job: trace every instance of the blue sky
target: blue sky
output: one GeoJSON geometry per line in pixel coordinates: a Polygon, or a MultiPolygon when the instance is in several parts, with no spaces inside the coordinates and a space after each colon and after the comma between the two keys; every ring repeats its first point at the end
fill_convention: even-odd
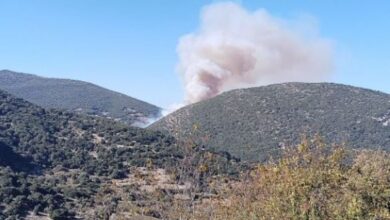
{"type": "MultiPolygon", "coordinates": [[[[197,29],[201,7],[218,1],[206,0],[109,0],[0,0],[0,69],[7,69],[37,74],[43,76],[78,79],[92,82],[97,84],[164,107],[181,101],[183,97],[183,89],[175,69],[177,61],[176,48],[179,37],[197,29]]],[[[242,0],[237,2],[249,10],[264,8],[274,16],[288,19],[303,15],[309,15],[316,18],[322,36],[332,40],[335,50],[335,73],[332,81],[347,84],[365,87],[390,93],[390,1],[382,0],[365,1],[347,0],[296,0],[292,1],[282,0],[242,0]]]]}

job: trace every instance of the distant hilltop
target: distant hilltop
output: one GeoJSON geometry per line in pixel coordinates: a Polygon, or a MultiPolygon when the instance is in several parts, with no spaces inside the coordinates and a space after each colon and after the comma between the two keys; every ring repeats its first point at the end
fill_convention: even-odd
{"type": "Polygon", "coordinates": [[[0,70],[0,89],[8,92],[18,97],[43,107],[60,109],[100,116],[123,122],[129,125],[136,125],[141,126],[148,123],[149,119],[159,117],[161,109],[156,106],[120,93],[112,91],[90,83],[76,80],[49,78],[42,77],[30,74],[15,72],[8,70],[0,70]]]}

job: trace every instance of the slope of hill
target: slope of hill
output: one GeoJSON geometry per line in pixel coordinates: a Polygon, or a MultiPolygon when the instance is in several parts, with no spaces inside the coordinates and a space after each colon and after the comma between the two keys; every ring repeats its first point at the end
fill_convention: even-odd
{"type": "Polygon", "coordinates": [[[255,88],[241,89],[228,92],[211,99],[185,107],[171,114],[150,126],[151,129],[163,130],[184,136],[192,131],[194,127],[201,131],[202,140],[207,140],[206,145],[213,149],[226,151],[240,158],[253,161],[263,160],[269,156],[276,153],[286,144],[293,144],[298,142],[302,134],[312,135],[317,134],[322,136],[328,141],[335,143],[345,142],[350,146],[358,148],[381,148],[390,149],[390,95],[379,92],[348,86],[328,83],[286,83],[255,88]]]}
{"type": "MultiPolygon", "coordinates": [[[[158,217],[162,215],[161,209],[156,209],[170,203],[160,204],[155,194],[161,191],[161,197],[168,198],[183,192],[174,189],[182,189],[185,185],[176,185],[176,179],[184,178],[191,183],[199,162],[208,164],[203,158],[209,154],[214,155],[213,164],[219,167],[214,170],[210,164],[210,172],[219,173],[234,172],[236,162],[220,155],[204,151],[198,148],[191,152],[191,163],[182,170],[178,168],[184,159],[188,159],[185,149],[179,146],[174,139],[161,133],[127,126],[121,123],[99,117],[89,116],[55,110],[47,110],[1,91],[0,92],[0,219],[23,219],[26,215],[33,219],[38,215],[42,216],[49,215],[53,219],[107,219],[114,213],[132,216],[138,213],[158,217]]],[[[207,186],[206,177],[196,180],[207,186]]]]}
{"type": "Polygon", "coordinates": [[[62,109],[107,117],[116,119],[131,125],[135,123],[139,125],[145,124],[149,118],[155,118],[159,116],[161,109],[155,106],[128,96],[86,82],[73,80],[48,78],[41,77],[34,75],[14,72],[3,69],[0,73],[0,89],[8,92],[16,96],[36,104],[45,108],[51,108],[62,109]]]}

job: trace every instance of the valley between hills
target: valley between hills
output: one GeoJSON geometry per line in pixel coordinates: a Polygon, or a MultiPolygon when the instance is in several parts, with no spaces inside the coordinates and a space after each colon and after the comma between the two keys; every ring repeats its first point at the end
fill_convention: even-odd
{"type": "Polygon", "coordinates": [[[390,94],[345,85],[326,83],[287,83],[229,91],[210,99],[186,106],[162,118],[148,127],[142,128],[133,126],[159,116],[161,109],[151,104],[84,82],[46,78],[9,71],[0,71],[0,219],[121,219],[142,220],[165,219],[380,219],[390,219],[390,102],[390,94]]]}

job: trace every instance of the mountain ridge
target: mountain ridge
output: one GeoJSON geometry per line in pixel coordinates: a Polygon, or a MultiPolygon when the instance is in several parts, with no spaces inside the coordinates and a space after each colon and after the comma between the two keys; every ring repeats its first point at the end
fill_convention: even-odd
{"type": "Polygon", "coordinates": [[[251,88],[232,90],[210,99],[184,107],[154,123],[148,128],[186,136],[196,127],[204,136],[198,140],[208,139],[205,144],[214,150],[225,150],[235,156],[253,161],[262,161],[273,155],[273,151],[277,152],[286,145],[293,145],[299,141],[302,135],[312,136],[318,133],[327,140],[336,143],[346,142],[350,145],[357,148],[368,147],[383,147],[390,150],[390,107],[390,95],[382,92],[334,83],[284,83],[251,88]]]}
{"type": "Polygon", "coordinates": [[[134,98],[121,93],[110,90],[92,83],[78,80],[53,78],[43,77],[32,74],[20,73],[8,70],[0,70],[0,88],[16,96],[46,108],[52,108],[61,109],[109,118],[123,122],[129,125],[143,125],[149,123],[149,118],[156,118],[160,116],[161,108],[143,101],[134,98]]]}

